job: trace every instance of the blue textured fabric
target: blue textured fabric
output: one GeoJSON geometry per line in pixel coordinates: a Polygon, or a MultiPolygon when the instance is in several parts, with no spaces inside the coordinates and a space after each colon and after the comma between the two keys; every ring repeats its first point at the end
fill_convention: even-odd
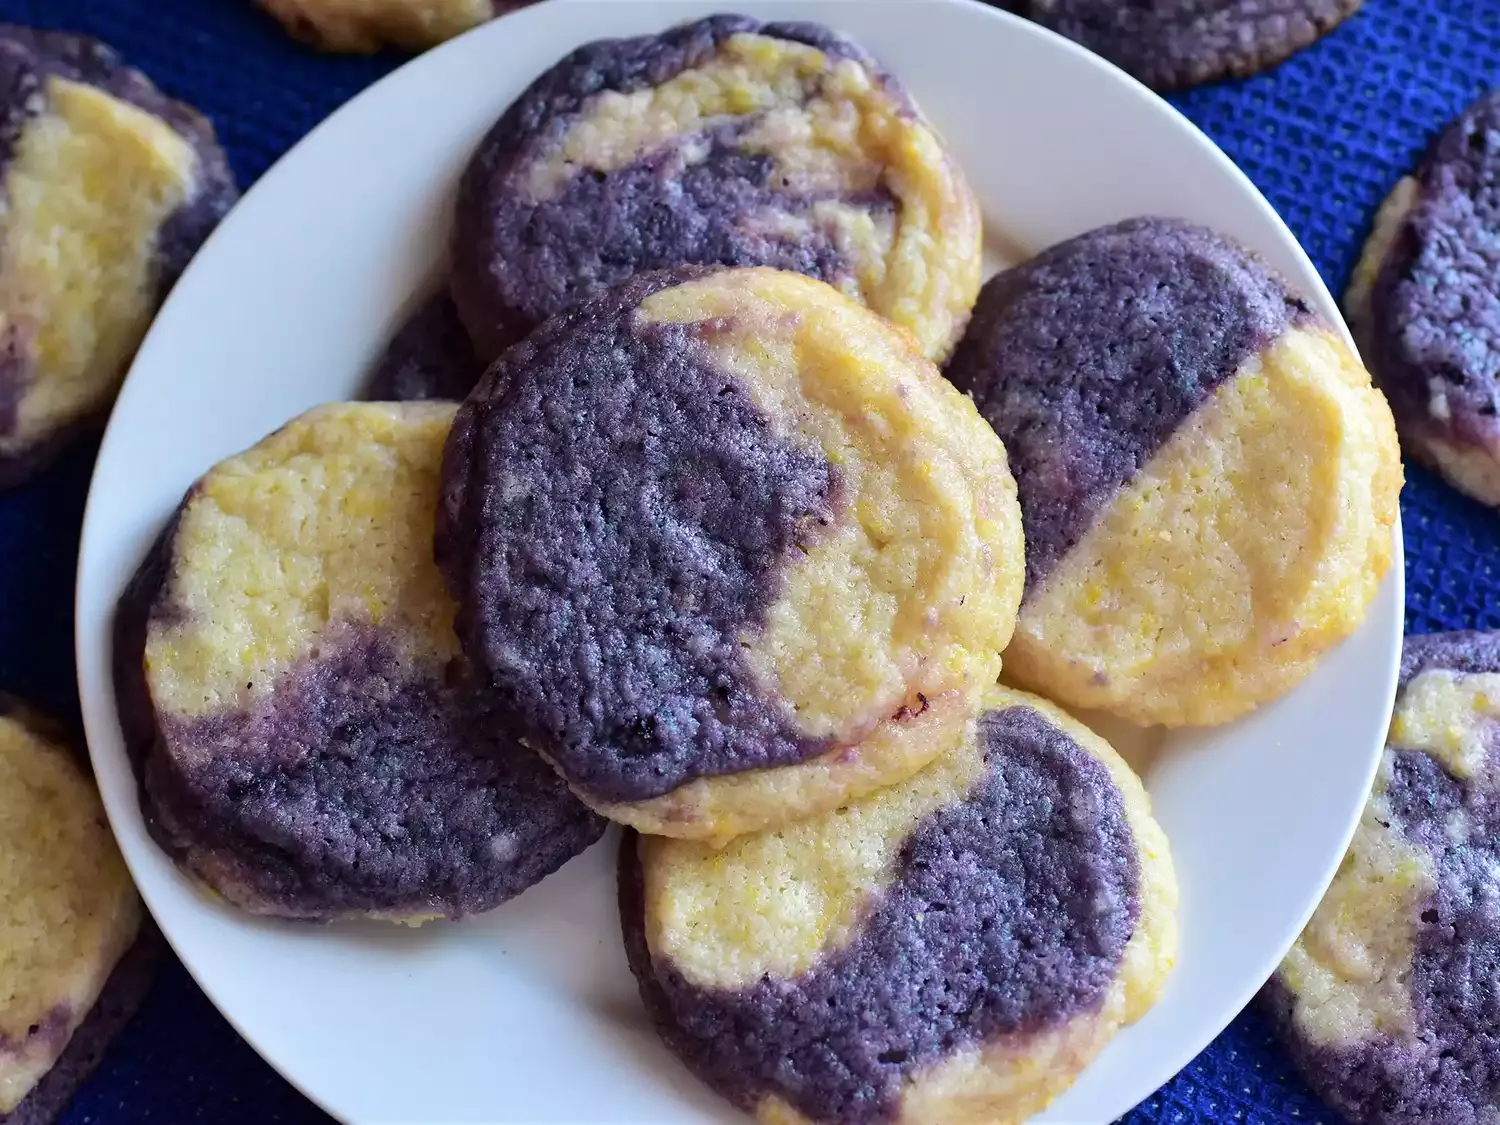
{"type": "MultiPolygon", "coordinates": [[[[1376,206],[1394,180],[1411,166],[1431,135],[1481,91],[1500,83],[1500,4],[1490,0],[1368,0],[1365,10],[1321,43],[1266,76],[1182,93],[1173,100],[1247,171],[1290,224],[1335,292],[1342,290],[1376,206]]],[[[401,60],[322,57],[293,45],[245,0],[0,0],[0,19],[85,31],[112,43],[172,94],[190,100],[213,118],[244,186],[332,110],[401,60]]],[[[70,1125],[142,1122],[268,1125],[327,1121],[243,1045],[180,968],[170,966],[141,1016],[63,1118],[70,1125]]],[[[0,499],[0,688],[77,721],[71,654],[72,588],[79,526],[93,451],[82,448],[32,486],[0,499]]],[[[1412,469],[1402,503],[1406,532],[1409,630],[1500,626],[1500,519],[1412,469]]],[[[1246,1014],[1172,1082],[1126,1119],[1129,1125],[1242,1122],[1257,1125],[1335,1122],[1293,1074],[1257,1016],[1246,1014]]]]}

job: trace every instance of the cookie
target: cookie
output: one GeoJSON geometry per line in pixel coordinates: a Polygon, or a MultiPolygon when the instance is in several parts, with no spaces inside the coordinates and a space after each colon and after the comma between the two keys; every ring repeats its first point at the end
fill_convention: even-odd
{"type": "Polygon", "coordinates": [[[106,1047],[135,1013],[151,982],[160,951],[160,939],[144,920],[144,911],[107,824],[101,801],[79,758],[63,744],[53,726],[0,697],[0,891],[4,921],[0,928],[0,966],[6,986],[0,1005],[0,1119],[11,1125],[38,1125],[55,1120],[80,1085],[96,1067],[106,1047]]]}
{"type": "Polygon", "coordinates": [[[165,96],[103,44],[81,36],[0,25],[0,342],[0,487],[15,485],[43,466],[75,434],[102,422],[126,367],[164,294],[236,197],[232,175],[209,123],[196,111],[165,96]]]}
{"type": "Polygon", "coordinates": [[[257,0],[294,38],[324,50],[338,52],[370,53],[388,45],[418,51],[432,47],[507,12],[524,7],[529,0],[257,0]]]}
{"type": "Polygon", "coordinates": [[[771,832],[740,838],[719,852],[697,842],[628,837],[621,859],[620,901],[628,957],[651,1020],[670,1049],[717,1092],[766,1123],[948,1122],[999,1125],[1026,1120],[1064,1090],[1121,1026],[1140,1018],[1158,999],[1175,957],[1177,888],[1165,837],[1152,819],[1142,784],[1106,742],[1038,697],[993,687],[957,748],[913,778],[832,812],[771,832]]]}
{"type": "Polygon", "coordinates": [[[1500,93],[1491,93],[1468,108],[1437,140],[1416,172],[1400,181],[1380,209],[1346,297],[1346,312],[1377,384],[1390,400],[1406,453],[1439,472],[1452,486],[1483,503],[1500,506],[1500,273],[1492,247],[1500,236],[1500,93]]]}
{"type": "Polygon", "coordinates": [[[1153,0],[1149,3],[1121,3],[1117,0],[1010,0],[1002,5],[1089,48],[1151,87],[1165,90],[1232,77],[1247,77],[1271,68],[1331,31],[1358,10],[1364,0],[1153,0]]]}
{"type": "Polygon", "coordinates": [[[379,401],[460,401],[471,391],[484,371],[450,298],[445,290],[426,300],[398,330],[377,362],[368,380],[368,398],[379,401]]]}
{"type": "Polygon", "coordinates": [[[1401,469],[1389,410],[1350,348],[1254,256],[1209,231],[1172,220],[1147,218],[1095,229],[989,281],[947,374],[977,402],[1005,444],[1020,495],[1028,554],[1025,597],[1005,668],[1015,682],[1071,706],[1108,711],[1145,725],[1221,724],[1286,691],[1359,624],[1389,564],[1401,469]]]}
{"type": "Polygon", "coordinates": [[[823,279],[913,334],[929,358],[946,356],[966,320],[980,282],[981,227],[977,203],[956,165],[902,88],[859,47],[820,26],[716,16],[642,38],[594,42],[575,51],[542,76],[511,106],[481,144],[460,185],[453,241],[453,294],[483,359],[491,359],[541,321],[593,291],[622,282],[634,273],[689,264],[776,267],[823,279]]]}
{"type": "Polygon", "coordinates": [[[1494,1085],[1500,1057],[1496,1004],[1500,994],[1500,876],[1500,633],[1451,633],[1406,638],[1395,711],[1379,773],[1348,853],[1320,906],[1260,998],[1297,1066],[1324,1100],[1357,1125],[1479,1125],[1496,1120],[1494,1085]]]}
{"type": "Polygon", "coordinates": [[[1019,513],[1002,446],[979,416],[895,328],[824,283],[786,272],[756,269],[641,275],[550,320],[493,366],[461,409],[447,451],[438,555],[459,603],[463,649],[513,708],[525,740],[559,769],[583,800],[613,819],[666,835],[724,838],[841,804],[851,797],[909,776],[952,744],[996,675],[1020,594],[1022,559],[1019,513]]]}
{"type": "Polygon", "coordinates": [[[117,620],[117,681],[125,733],[142,779],[143,807],[154,838],[189,875],[236,906],[260,914],[317,920],[363,915],[408,922],[476,914],[506,901],[559,867],[602,835],[603,826],[544,764],[518,746],[506,721],[466,676],[452,628],[455,611],[430,556],[442,450],[455,408],[444,404],[343,404],[313,409],[245,453],[219,463],[194,486],[123,597],[117,620]]]}

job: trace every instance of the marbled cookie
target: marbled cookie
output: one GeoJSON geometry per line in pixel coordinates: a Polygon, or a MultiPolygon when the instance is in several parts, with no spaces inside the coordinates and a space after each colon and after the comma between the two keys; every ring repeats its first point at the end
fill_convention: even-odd
{"type": "Polygon", "coordinates": [[[818,811],[910,775],[952,744],[996,675],[1021,591],[1020,516],[1001,444],[979,416],[898,330],[825,284],[793,273],[758,268],[643,275],[554,318],[503,356],[460,410],[447,455],[439,554],[458,601],[464,650],[514,708],[526,741],[555,764],[582,798],[608,816],[654,833],[722,838],[818,811]]]}
{"type": "Polygon", "coordinates": [[[1348,852],[1325,898],[1261,997],[1299,1068],[1324,1100],[1358,1125],[1491,1125],[1500,1120],[1495,1094],[1500,1067],[1500,729],[1500,633],[1454,633],[1407,638],[1401,669],[1400,692],[1376,784],[1348,852]]]}
{"type": "Polygon", "coordinates": [[[315,408],[245,453],[221,462],[196,484],[123,598],[117,622],[117,678],[126,734],[141,773],[144,806],[154,837],[188,873],[228,900],[252,912],[307,919],[370,915],[405,921],[470,915],[495,907],[553,871],[601,835],[603,826],[543,763],[516,745],[507,722],[467,680],[452,627],[455,610],[430,555],[442,449],[456,408],[439,404],[359,404],[315,408]]]}
{"type": "Polygon", "coordinates": [[[299,40],[328,51],[368,53],[389,45],[417,51],[431,47],[524,5],[530,0],[258,0],[261,6],[299,40]]]}
{"type": "Polygon", "coordinates": [[[140,339],[165,292],[236,197],[232,176],[209,123],[194,110],[165,96],[107,47],[85,37],[0,24],[0,487],[15,484],[43,465],[76,432],[102,419],[140,339]]]}
{"type": "Polygon", "coordinates": [[[450,298],[445,290],[424,301],[397,331],[378,360],[368,380],[366,397],[377,401],[460,401],[471,391],[484,371],[450,298]]]}
{"type": "Polygon", "coordinates": [[[1331,31],[1360,8],[1364,0],[1152,0],[1146,3],[1115,0],[1005,0],[1002,4],[1078,42],[1156,89],[1168,89],[1230,77],[1246,77],[1267,70],[1331,31]]]}
{"type": "Polygon", "coordinates": [[[578,49],[537,80],[508,110],[481,145],[461,184],[453,241],[453,293],[483,359],[489,360],[541,321],[590,292],[622,281],[637,272],[691,264],[777,267],[824,279],[912,333],[929,358],[945,357],[966,321],[980,282],[981,221],[975,199],[941,142],[900,87],[859,47],[816,24],[760,22],[739,16],[715,16],[652,36],[598,42],[578,49]]]}
{"type": "Polygon", "coordinates": [[[1167,847],[1139,780],[1103,740],[1041,699],[993,687],[957,748],[913,778],[839,809],[779,830],[740,838],[718,852],[700,843],[629,837],[621,858],[621,913],[628,955],[651,1020],[672,1051],[716,1091],[766,1123],[1010,1125],[1038,1112],[1071,1082],[1122,1025],[1138,1019],[1156,1002],[1175,958],[1177,888],[1167,847]]]}
{"type": "Polygon", "coordinates": [[[1389,409],[1341,338],[1253,256],[1206,230],[1165,219],[1138,219],[1081,235],[988,282],[948,375],[972,395],[1005,444],[1020,495],[1026,539],[1027,584],[1016,636],[1004,659],[1016,682],[1074,707],[1107,710],[1142,724],[1212,724],[1229,720],[1297,684],[1319,656],[1356,628],[1389,565],[1401,470],[1389,409]]]}
{"type": "Polygon", "coordinates": [[[1500,237],[1500,93],[1489,94],[1471,106],[1438,139],[1417,171],[1399,182],[1381,208],[1346,298],[1346,311],[1375,380],[1389,398],[1407,454],[1439,471],[1450,484],[1487,505],[1500,506],[1500,256],[1494,249],[1500,237]]]}
{"type": "Polygon", "coordinates": [[[79,758],[63,745],[53,727],[0,697],[0,927],[0,1116],[7,1125],[38,1125],[55,1120],[80,1085],[96,1067],[106,1047],[135,1012],[153,978],[160,940],[144,921],[144,911],[108,827],[99,797],[79,758]]]}

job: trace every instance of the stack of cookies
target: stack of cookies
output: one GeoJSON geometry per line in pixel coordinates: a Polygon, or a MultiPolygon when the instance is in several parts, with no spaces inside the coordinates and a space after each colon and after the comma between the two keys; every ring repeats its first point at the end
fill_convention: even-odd
{"type": "Polygon", "coordinates": [[[458,192],[447,290],[424,303],[372,375],[378,401],[321,406],[211,470],[190,490],[120,602],[116,655],[122,715],[153,837],[193,879],[240,909],[287,918],[463,919],[518,895],[619,824],[622,937],[650,1019],[670,1049],[723,1097],[770,1122],[1016,1121],[1042,1108],[1161,993],[1175,956],[1177,892],[1167,842],[1130,767],[1067,709],[1100,708],[1140,724],[1224,723],[1287,691],[1359,624],[1388,565],[1401,474],[1389,409],[1340,335],[1250,253],[1213,233],[1174,220],[1143,218],[1081,235],[981,285],[979,208],[952,156],[899,83],[856,45],[821,27],[719,16],[643,38],[582,46],[533,83],[482,142],[458,192]]]}

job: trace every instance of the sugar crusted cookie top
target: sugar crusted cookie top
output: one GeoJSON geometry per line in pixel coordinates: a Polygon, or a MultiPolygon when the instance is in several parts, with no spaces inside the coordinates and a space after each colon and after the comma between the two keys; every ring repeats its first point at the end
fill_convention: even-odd
{"type": "Polygon", "coordinates": [[[219,464],[196,485],[145,570],[125,609],[144,616],[145,684],[151,711],[144,768],[147,794],[160,840],[195,874],[241,906],[268,913],[319,918],[358,913],[404,918],[477,913],[521,891],[596,838],[603,829],[541,761],[517,745],[497,702],[466,680],[452,628],[454,610],[430,555],[442,449],[455,409],[445,404],[359,404],[317,408],[245,453],[219,464]]]}
{"type": "MultiPolygon", "coordinates": [[[[631,960],[648,1006],[666,1041],[710,1084],[746,1110],[781,1101],[807,1121],[890,1121],[926,1096],[914,1087],[963,1087],[944,1067],[975,1065],[1009,1077],[1009,1097],[1049,1097],[1073,1075],[1065,1063],[1036,1089],[1023,1061],[1030,1041],[1040,1045],[1071,1024],[1105,1023],[1101,1038],[1142,1010],[1140,994],[1125,1000],[1116,985],[1125,977],[1145,995],[1160,987],[1161,957],[1170,964],[1171,876],[1159,830],[1150,822],[1138,784],[1105,746],[1033,698],[995,688],[961,747],[910,780],[831,813],[714,849],[687,842],[642,837],[622,858],[622,902],[631,960]],[[985,1058],[983,1047],[1005,1041],[1006,1052],[985,1058]]],[[[975,1106],[1014,1112],[1018,1104],[982,1084],[971,1089],[975,1106]]],[[[1092,1033],[1082,1039],[1080,1067],[1103,1040],[1092,1033]]]]}
{"type": "Polygon", "coordinates": [[[975,413],[902,338],[870,313],[820,283],[783,271],[747,270],[643,277],[554,320],[505,357],[462,410],[450,444],[443,556],[461,601],[466,650],[517,700],[530,736],[583,793],[618,802],[656,797],[694,779],[801,762],[896,722],[946,707],[962,717],[972,693],[993,679],[1019,588],[1015,508],[1002,448],[975,413]]]}
{"type": "Polygon", "coordinates": [[[1348,854],[1323,902],[1263,996],[1300,1067],[1324,1097],[1353,1120],[1370,1124],[1479,1122],[1491,1104],[1489,1076],[1500,1062],[1491,1012],[1500,981],[1492,967],[1492,952],[1500,935],[1493,921],[1494,843],[1500,824],[1495,782],[1500,750],[1500,639],[1493,634],[1454,633],[1406,639],[1400,690],[1380,774],[1348,854]]]}
{"type": "Polygon", "coordinates": [[[582,46],[537,80],[505,114],[480,149],[461,187],[454,238],[454,291],[466,322],[487,360],[549,314],[637,272],[694,263],[785,268],[825,280],[911,331],[929,356],[946,355],[967,315],[979,283],[979,213],[963,178],[900,87],[859,47],[815,24],[760,22],[737,16],[716,16],[654,35],[582,46]]]}
{"type": "Polygon", "coordinates": [[[1500,222],[1500,92],[1480,98],[1443,132],[1418,168],[1392,230],[1369,291],[1372,368],[1382,388],[1404,416],[1459,441],[1489,447],[1492,457],[1500,457],[1500,378],[1500,254],[1494,250],[1500,222]]]}

